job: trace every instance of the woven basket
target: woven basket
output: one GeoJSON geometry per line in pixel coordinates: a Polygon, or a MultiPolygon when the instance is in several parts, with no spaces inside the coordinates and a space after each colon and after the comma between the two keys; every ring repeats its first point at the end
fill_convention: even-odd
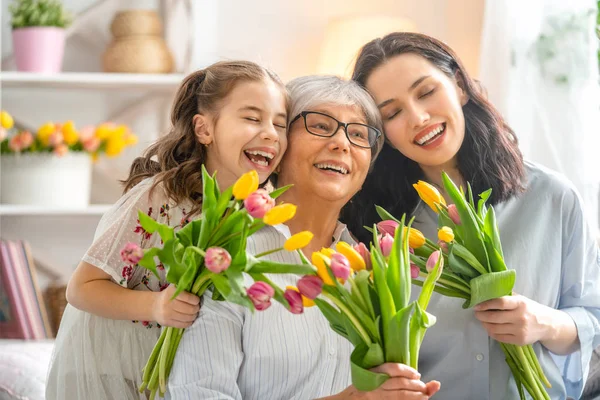
{"type": "Polygon", "coordinates": [[[53,334],[53,336],[56,336],[62,317],[65,308],[67,304],[66,295],[66,285],[63,282],[50,284],[46,290],[46,299],[48,306],[48,315],[53,334]]]}
{"type": "Polygon", "coordinates": [[[124,38],[120,38],[112,42],[103,55],[103,64],[105,72],[138,73],[168,73],[172,72],[174,64],[172,56],[165,42],[162,38],[153,36],[132,36],[124,38]]]}
{"type": "Polygon", "coordinates": [[[149,10],[125,10],[117,13],[112,21],[110,29],[115,38],[120,38],[128,36],[160,36],[162,33],[162,24],[159,16],[155,11],[149,10]]]}

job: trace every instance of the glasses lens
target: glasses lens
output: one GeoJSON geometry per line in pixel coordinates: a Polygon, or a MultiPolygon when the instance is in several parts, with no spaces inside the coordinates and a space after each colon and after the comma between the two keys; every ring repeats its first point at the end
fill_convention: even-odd
{"type": "Polygon", "coordinates": [[[366,125],[350,123],[347,127],[348,135],[351,142],[356,145],[362,147],[371,147],[375,142],[377,133],[374,129],[366,125]]]}
{"type": "Polygon", "coordinates": [[[331,117],[325,115],[313,113],[309,113],[305,115],[306,125],[309,132],[315,135],[324,136],[330,136],[338,129],[338,124],[336,120],[331,117]]]}

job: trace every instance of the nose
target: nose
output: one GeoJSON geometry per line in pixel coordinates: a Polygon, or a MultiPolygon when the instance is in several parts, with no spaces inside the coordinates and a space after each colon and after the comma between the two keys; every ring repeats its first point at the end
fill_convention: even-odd
{"type": "Polygon", "coordinates": [[[411,122],[412,126],[416,128],[424,126],[430,119],[430,115],[422,106],[418,105],[413,105],[410,110],[411,122]]]}
{"type": "Polygon", "coordinates": [[[268,122],[261,131],[260,136],[261,139],[267,140],[275,142],[279,141],[279,135],[276,127],[274,123],[268,122]]]}
{"type": "Polygon", "coordinates": [[[339,126],[337,131],[333,136],[329,138],[329,148],[332,150],[340,150],[343,152],[349,152],[351,144],[347,137],[343,126],[339,126]]]}

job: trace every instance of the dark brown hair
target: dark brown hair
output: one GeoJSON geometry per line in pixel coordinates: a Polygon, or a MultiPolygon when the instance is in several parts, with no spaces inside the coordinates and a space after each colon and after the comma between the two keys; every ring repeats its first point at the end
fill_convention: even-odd
{"type": "Polygon", "coordinates": [[[136,158],[131,166],[128,178],[122,181],[125,193],[145,178],[155,177],[151,191],[161,184],[169,198],[178,204],[188,199],[194,205],[190,213],[195,214],[200,211],[201,204],[198,200],[202,191],[201,167],[206,161],[206,148],[198,140],[194,132],[193,117],[200,112],[209,113],[217,120],[220,108],[224,100],[238,83],[269,80],[277,84],[286,95],[286,104],[289,103],[284,85],[276,74],[252,62],[246,61],[225,61],[216,63],[204,69],[196,71],[185,78],[176,95],[171,114],[172,127],[169,133],[161,137],[146,150],[143,156],[136,158]]]}
{"type": "MultiPolygon", "coordinates": [[[[480,91],[478,85],[470,76],[453,50],[437,39],[418,33],[397,32],[367,43],[360,51],[353,73],[353,79],[363,86],[375,69],[394,57],[406,53],[412,53],[423,57],[452,79],[456,78],[468,97],[468,102],[463,107],[465,122],[465,137],[457,156],[458,168],[464,179],[470,183],[475,195],[492,187],[491,204],[497,204],[522,191],[524,183],[524,163],[515,135],[499,113],[480,91]]],[[[419,165],[386,142],[362,189],[347,205],[342,212],[342,219],[358,238],[368,243],[370,235],[363,228],[380,220],[375,211],[375,205],[380,205],[396,216],[412,213],[419,201],[418,195],[411,185],[420,179],[424,179],[424,174],[419,165]]]]}

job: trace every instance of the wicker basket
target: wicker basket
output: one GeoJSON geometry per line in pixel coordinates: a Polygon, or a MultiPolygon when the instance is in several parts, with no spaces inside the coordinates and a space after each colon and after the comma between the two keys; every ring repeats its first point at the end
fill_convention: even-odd
{"type": "Polygon", "coordinates": [[[66,285],[62,282],[56,282],[51,284],[50,284],[46,290],[46,299],[48,306],[48,314],[53,334],[53,336],[56,336],[62,317],[65,308],[67,304],[66,295],[66,285]]]}
{"type": "Polygon", "coordinates": [[[110,28],[111,32],[115,38],[120,38],[128,36],[160,36],[162,33],[162,26],[160,18],[156,12],[151,10],[127,10],[116,13],[110,28]]]}
{"type": "Polygon", "coordinates": [[[153,36],[132,36],[124,38],[120,38],[112,42],[103,55],[103,63],[105,72],[138,73],[168,73],[172,72],[174,64],[172,56],[164,40],[161,38],[153,36]]]}

